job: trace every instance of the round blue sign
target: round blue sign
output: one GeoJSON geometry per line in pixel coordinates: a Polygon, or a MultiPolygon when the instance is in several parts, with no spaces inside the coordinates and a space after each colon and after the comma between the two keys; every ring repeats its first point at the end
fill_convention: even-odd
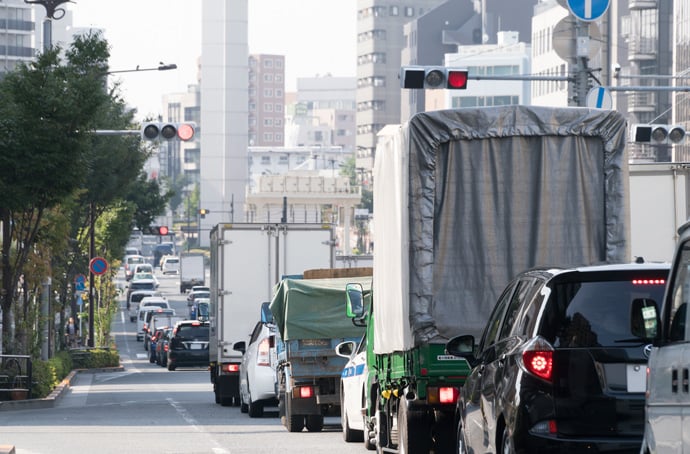
{"type": "Polygon", "coordinates": [[[90,260],[89,268],[92,273],[96,275],[101,275],[107,272],[108,268],[108,264],[106,260],[102,257],[95,257],[90,260]]]}
{"type": "Polygon", "coordinates": [[[594,21],[602,17],[609,7],[610,0],[568,0],[568,6],[571,12],[579,19],[583,21],[594,21]]]}

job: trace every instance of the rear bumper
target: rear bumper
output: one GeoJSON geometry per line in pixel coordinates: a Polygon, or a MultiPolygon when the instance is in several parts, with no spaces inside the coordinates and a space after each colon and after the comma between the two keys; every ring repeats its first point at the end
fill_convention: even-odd
{"type": "Polygon", "coordinates": [[[208,350],[194,351],[175,351],[171,350],[168,354],[168,363],[178,367],[209,367],[209,357],[208,350]]]}
{"type": "Polygon", "coordinates": [[[599,453],[614,452],[617,454],[639,454],[642,441],[642,437],[638,438],[566,438],[554,436],[548,436],[533,434],[529,433],[525,438],[525,451],[531,453],[560,453],[599,453]]]}

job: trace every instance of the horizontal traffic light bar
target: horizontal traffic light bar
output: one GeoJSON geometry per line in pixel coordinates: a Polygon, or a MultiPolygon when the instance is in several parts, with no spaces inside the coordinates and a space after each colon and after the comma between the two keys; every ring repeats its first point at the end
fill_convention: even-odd
{"type": "Polygon", "coordinates": [[[152,141],[157,140],[169,140],[178,139],[184,141],[189,141],[194,137],[196,126],[196,124],[192,122],[145,122],[141,128],[141,134],[142,140],[152,141]]]}
{"type": "Polygon", "coordinates": [[[682,126],[678,125],[652,124],[635,124],[631,126],[631,141],[637,143],[660,144],[679,144],[684,141],[686,134],[685,130],[682,126]]]}
{"type": "Polygon", "coordinates": [[[463,68],[454,68],[439,66],[406,66],[401,68],[400,74],[401,88],[408,89],[466,89],[468,80],[468,70],[463,68]]]}

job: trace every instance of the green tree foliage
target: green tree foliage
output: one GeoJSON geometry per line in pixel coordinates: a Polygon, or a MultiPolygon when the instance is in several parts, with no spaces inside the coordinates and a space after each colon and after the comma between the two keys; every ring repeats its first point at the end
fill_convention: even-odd
{"type": "MultiPolygon", "coordinates": [[[[20,67],[0,80],[0,134],[4,139],[0,144],[0,220],[2,224],[2,260],[0,264],[2,283],[0,302],[3,312],[3,327],[10,327],[12,303],[18,298],[18,284],[29,255],[34,249],[46,211],[56,206],[81,186],[84,180],[83,166],[88,153],[91,132],[97,125],[98,111],[111,100],[103,89],[103,76],[109,55],[107,44],[97,35],[86,35],[76,39],[74,44],[66,50],[64,60],[60,56],[60,47],[41,53],[35,62],[20,67]]],[[[12,346],[8,333],[2,332],[4,351],[12,351],[12,346]]]]}

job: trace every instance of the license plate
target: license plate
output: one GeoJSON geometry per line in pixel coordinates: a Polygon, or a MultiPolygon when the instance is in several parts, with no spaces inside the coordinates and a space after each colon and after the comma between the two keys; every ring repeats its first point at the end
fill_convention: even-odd
{"type": "Polygon", "coordinates": [[[626,369],[627,389],[628,392],[646,392],[646,365],[642,364],[629,364],[626,369]]]}
{"type": "Polygon", "coordinates": [[[202,345],[197,343],[192,343],[194,344],[190,344],[190,349],[196,350],[201,349],[202,349],[202,345]]]}

